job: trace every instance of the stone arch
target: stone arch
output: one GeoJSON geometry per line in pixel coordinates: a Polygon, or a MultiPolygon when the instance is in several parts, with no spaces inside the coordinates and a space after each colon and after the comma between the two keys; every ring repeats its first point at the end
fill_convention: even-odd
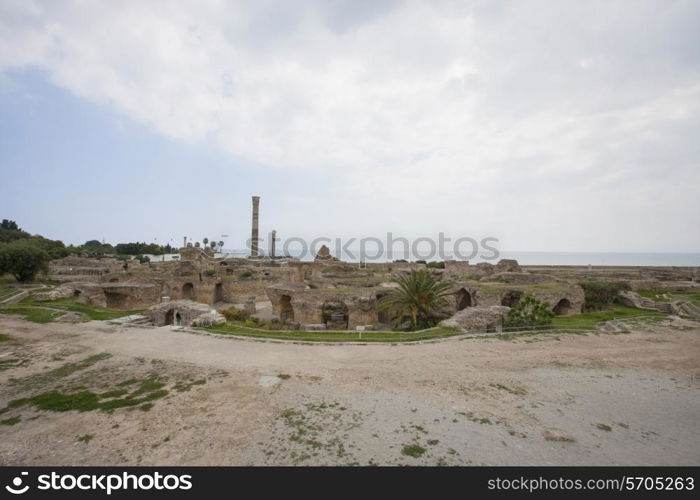
{"type": "Polygon", "coordinates": [[[567,315],[571,310],[572,304],[568,299],[564,298],[557,303],[553,309],[554,314],[559,316],[563,315],[567,315]]]}
{"type": "Polygon", "coordinates": [[[515,290],[511,290],[506,293],[502,298],[501,305],[509,307],[513,307],[517,306],[523,295],[523,291],[515,290]]]}
{"type": "Polygon", "coordinates": [[[193,300],[194,296],[194,287],[192,283],[188,282],[189,283],[185,283],[182,287],[182,298],[185,299],[193,300]]]}
{"type": "Polygon", "coordinates": [[[215,286],[214,295],[214,303],[224,302],[223,284],[218,282],[215,286]]]}
{"type": "Polygon", "coordinates": [[[287,295],[282,295],[280,298],[280,320],[284,323],[294,320],[294,310],[291,301],[291,296],[287,295]]]}
{"type": "Polygon", "coordinates": [[[169,325],[182,326],[182,319],[180,313],[174,309],[171,309],[166,312],[164,324],[169,325]]]}
{"type": "Polygon", "coordinates": [[[128,295],[118,293],[105,291],[104,293],[105,297],[106,304],[106,308],[111,309],[126,309],[128,302],[128,295]]]}
{"type": "Polygon", "coordinates": [[[382,324],[392,324],[392,319],[388,310],[382,307],[381,306],[381,299],[385,297],[390,293],[387,292],[376,293],[377,313],[377,323],[382,324]]]}
{"type": "Polygon", "coordinates": [[[322,310],[322,317],[327,329],[348,329],[349,315],[348,306],[343,301],[337,300],[331,300],[323,303],[322,310]]]}
{"type": "Polygon", "coordinates": [[[461,288],[456,294],[456,298],[457,310],[462,310],[468,307],[472,307],[474,305],[472,295],[465,288],[461,288]]]}
{"type": "Polygon", "coordinates": [[[79,297],[81,295],[81,291],[79,290],[74,290],[73,293],[73,297],[79,297]]]}

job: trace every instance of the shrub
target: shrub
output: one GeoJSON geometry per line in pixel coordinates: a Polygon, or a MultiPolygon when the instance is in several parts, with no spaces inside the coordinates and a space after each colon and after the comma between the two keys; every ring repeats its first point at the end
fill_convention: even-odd
{"type": "Polygon", "coordinates": [[[33,281],[39,272],[47,272],[50,258],[49,254],[45,251],[36,247],[19,243],[11,243],[13,244],[0,245],[0,274],[11,273],[19,282],[28,282],[33,281]]]}
{"type": "Polygon", "coordinates": [[[505,326],[510,327],[522,327],[526,328],[551,324],[554,315],[550,308],[549,304],[534,297],[529,295],[524,295],[516,306],[509,311],[507,320],[505,326]]]}
{"type": "Polygon", "coordinates": [[[226,318],[227,321],[242,321],[247,319],[249,315],[246,311],[232,307],[231,308],[218,311],[226,318]]]}
{"type": "Polygon", "coordinates": [[[150,259],[148,256],[142,255],[138,255],[134,258],[137,260],[142,264],[151,262],[150,261],[150,259]]]}
{"type": "Polygon", "coordinates": [[[438,281],[425,270],[418,270],[406,275],[401,275],[392,280],[399,285],[379,300],[379,309],[389,311],[395,315],[397,326],[408,320],[412,329],[426,328],[435,325],[439,318],[440,310],[448,305],[447,296],[451,295],[450,283],[438,281]]]}
{"type": "Polygon", "coordinates": [[[239,277],[242,279],[250,279],[253,277],[253,273],[250,271],[246,271],[242,273],[241,273],[239,277]]]}
{"type": "Polygon", "coordinates": [[[216,271],[212,269],[208,269],[204,271],[203,274],[208,277],[212,277],[216,275],[216,271]]]}
{"type": "Polygon", "coordinates": [[[599,309],[604,306],[614,303],[616,301],[618,293],[623,290],[631,289],[628,283],[620,281],[607,281],[596,279],[588,279],[579,283],[583,289],[585,294],[585,307],[589,309],[599,309]]]}

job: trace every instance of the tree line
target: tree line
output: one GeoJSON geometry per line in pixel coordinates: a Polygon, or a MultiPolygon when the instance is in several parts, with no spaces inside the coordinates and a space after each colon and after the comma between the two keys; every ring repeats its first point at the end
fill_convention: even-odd
{"type": "Polygon", "coordinates": [[[4,219],[0,223],[0,275],[11,273],[19,282],[26,282],[33,281],[37,274],[48,271],[48,264],[50,260],[63,258],[72,255],[96,258],[111,256],[122,258],[147,254],[160,255],[173,252],[174,248],[170,244],[160,245],[153,243],[138,242],[113,245],[95,240],[90,240],[81,245],[65,245],[61,240],[52,240],[39,235],[33,235],[20,228],[16,221],[4,219]]]}

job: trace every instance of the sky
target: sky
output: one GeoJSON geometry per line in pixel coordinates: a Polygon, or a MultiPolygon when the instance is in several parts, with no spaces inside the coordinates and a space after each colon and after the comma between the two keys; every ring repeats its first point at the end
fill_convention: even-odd
{"type": "Polygon", "coordinates": [[[500,250],[656,252],[700,252],[700,1],[380,1],[360,0],[121,2],[0,0],[0,217],[15,220],[26,230],[77,245],[93,238],[110,242],[139,241],[180,244],[183,237],[218,239],[226,233],[226,247],[244,247],[250,232],[250,196],[261,195],[261,235],[275,228],[281,238],[397,236],[498,238],[500,250]]]}

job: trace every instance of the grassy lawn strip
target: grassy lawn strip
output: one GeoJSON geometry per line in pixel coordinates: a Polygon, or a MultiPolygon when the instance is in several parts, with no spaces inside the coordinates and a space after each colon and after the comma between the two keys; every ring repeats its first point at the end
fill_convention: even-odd
{"type": "Polygon", "coordinates": [[[641,296],[660,302],[669,302],[672,300],[685,300],[690,301],[700,307],[700,292],[678,292],[658,290],[641,290],[636,292],[641,296]]]}
{"type": "Polygon", "coordinates": [[[204,328],[204,330],[222,334],[229,334],[259,338],[265,338],[300,341],[323,342],[403,342],[448,337],[460,334],[458,330],[450,328],[439,328],[414,332],[385,332],[375,331],[355,332],[333,331],[307,331],[277,330],[263,331],[230,324],[204,328]]]}
{"type": "Polygon", "coordinates": [[[585,328],[596,329],[598,323],[616,319],[623,319],[643,315],[647,317],[652,317],[663,318],[668,316],[661,312],[624,306],[618,304],[610,306],[610,310],[590,312],[571,316],[558,316],[553,318],[552,323],[552,328],[585,328]]]}
{"type": "Polygon", "coordinates": [[[67,311],[51,309],[45,309],[22,306],[15,306],[11,307],[0,308],[0,314],[20,315],[24,317],[25,320],[37,323],[48,323],[53,321],[64,314],[67,311]]]}
{"type": "Polygon", "coordinates": [[[13,296],[23,291],[21,289],[13,287],[0,287],[0,301],[2,301],[8,299],[13,296]]]}
{"type": "Polygon", "coordinates": [[[52,301],[35,301],[30,298],[27,298],[20,301],[14,306],[0,309],[0,313],[5,314],[17,314],[25,316],[26,320],[38,323],[49,323],[67,312],[76,312],[84,315],[85,320],[108,320],[134,314],[139,314],[143,310],[110,310],[102,308],[84,305],[77,302],[75,298],[65,298],[52,301]]]}

